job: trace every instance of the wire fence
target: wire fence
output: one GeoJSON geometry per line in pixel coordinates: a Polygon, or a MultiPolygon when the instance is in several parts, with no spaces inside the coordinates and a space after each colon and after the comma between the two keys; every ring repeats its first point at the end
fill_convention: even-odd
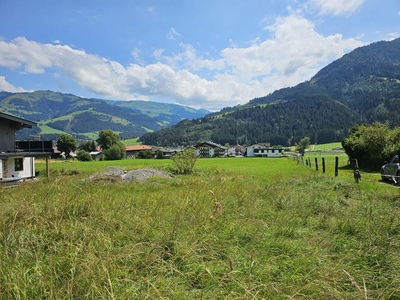
{"type": "Polygon", "coordinates": [[[352,169],[352,177],[356,183],[360,182],[362,178],[366,176],[372,180],[377,180],[378,175],[379,181],[384,182],[392,183],[397,186],[400,186],[400,174],[393,175],[389,175],[380,173],[375,173],[361,172],[359,169],[358,160],[356,159],[349,160],[347,157],[335,156],[328,156],[327,158],[319,156],[311,157],[307,157],[299,155],[296,153],[289,153],[289,155],[286,155],[288,159],[290,159],[302,165],[323,173],[330,173],[331,171],[336,178],[339,174],[339,170],[346,168],[346,173],[350,174],[352,169]]]}

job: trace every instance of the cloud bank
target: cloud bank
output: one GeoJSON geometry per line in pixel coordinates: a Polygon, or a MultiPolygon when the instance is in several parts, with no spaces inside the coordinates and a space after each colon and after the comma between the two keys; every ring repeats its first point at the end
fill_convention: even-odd
{"type": "MultiPolygon", "coordinates": [[[[104,98],[124,100],[147,99],[166,99],[183,105],[214,110],[247,102],[256,97],[264,96],[280,88],[294,85],[311,78],[319,69],[353,49],[364,44],[355,38],[344,38],[339,34],[324,36],[316,32],[314,23],[295,12],[288,16],[275,18],[275,22],[264,28],[272,37],[264,40],[258,38],[246,47],[231,46],[221,50],[218,57],[212,59],[204,57],[198,53],[194,45],[180,43],[181,52],[170,56],[162,49],[154,50],[154,63],[146,64],[140,61],[138,48],[131,51],[137,63],[123,65],[119,62],[64,45],[57,41],[47,44],[40,43],[21,37],[8,41],[0,40],[0,66],[28,74],[40,74],[57,71],[58,76],[70,78],[83,88],[104,98]]],[[[362,0],[347,0],[337,1],[344,5],[328,5],[322,0],[310,0],[320,7],[322,13],[341,14],[344,10],[351,11],[358,8],[362,0]]],[[[5,77],[0,77],[0,89],[8,91],[21,91],[22,88],[17,88],[6,82],[5,77]]],[[[180,36],[172,26],[166,37],[173,40],[180,36]]]]}
{"type": "Polygon", "coordinates": [[[310,0],[310,3],[316,6],[319,10],[321,14],[325,14],[342,15],[351,13],[357,10],[364,2],[364,0],[337,0],[333,1],[319,0],[310,0]]]}

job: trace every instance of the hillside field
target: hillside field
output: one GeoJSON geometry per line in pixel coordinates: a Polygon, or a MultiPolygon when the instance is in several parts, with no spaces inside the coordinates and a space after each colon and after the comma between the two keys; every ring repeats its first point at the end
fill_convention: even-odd
{"type": "Polygon", "coordinates": [[[340,157],[339,176],[335,178],[331,164],[335,156],[329,156],[325,174],[288,158],[247,158],[197,159],[194,174],[169,178],[153,178],[144,183],[120,183],[113,181],[89,182],[82,179],[109,166],[121,166],[128,170],[151,167],[169,172],[173,166],[171,160],[140,159],[94,162],[50,161],[51,178],[44,177],[45,162],[39,160],[35,166],[40,173],[39,181],[26,182],[15,188],[3,189],[0,194],[0,299],[289,299],[400,299],[400,200],[398,187],[379,182],[379,173],[364,173],[361,183],[355,184],[345,156],[340,157]]]}

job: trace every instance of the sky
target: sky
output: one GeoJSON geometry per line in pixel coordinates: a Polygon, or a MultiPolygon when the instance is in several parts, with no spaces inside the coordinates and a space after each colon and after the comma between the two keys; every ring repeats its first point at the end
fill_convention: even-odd
{"type": "Polygon", "coordinates": [[[280,88],[289,87],[308,80],[325,66],[358,47],[382,40],[391,40],[400,37],[400,0],[176,0],[94,0],[0,0],[0,90],[11,92],[28,92],[36,90],[50,90],[90,98],[118,100],[143,100],[172,103],[215,111],[245,103],[257,97],[265,96],[280,88]]]}

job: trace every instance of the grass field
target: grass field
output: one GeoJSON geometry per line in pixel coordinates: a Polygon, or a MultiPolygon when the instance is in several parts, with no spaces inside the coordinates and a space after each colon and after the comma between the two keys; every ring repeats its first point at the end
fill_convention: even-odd
{"type": "Polygon", "coordinates": [[[139,145],[142,143],[138,142],[138,139],[140,138],[134,138],[130,139],[122,140],[122,142],[124,145],[128,145],[130,146],[135,145],[139,145]]]}
{"type": "MultiPolygon", "coordinates": [[[[0,198],[0,299],[295,299],[400,299],[400,200],[398,187],[379,182],[379,173],[364,174],[362,182],[355,184],[345,158],[340,166],[339,176],[335,177],[330,163],[325,174],[291,159],[245,158],[226,158],[222,159],[198,159],[193,175],[175,176],[171,179],[155,178],[144,183],[92,183],[82,180],[108,166],[122,166],[127,170],[149,167],[170,171],[172,160],[130,160],[97,162],[55,161],[50,163],[51,175],[48,179],[43,176],[45,164],[40,161],[36,166],[41,173],[39,181],[23,183],[16,188],[1,190],[0,198]]],[[[333,155],[325,159],[330,162],[335,159],[333,155]]]]}
{"type": "Polygon", "coordinates": [[[321,144],[311,145],[310,149],[312,148],[313,151],[331,151],[335,148],[342,148],[341,142],[337,142],[333,143],[321,144]]]}

